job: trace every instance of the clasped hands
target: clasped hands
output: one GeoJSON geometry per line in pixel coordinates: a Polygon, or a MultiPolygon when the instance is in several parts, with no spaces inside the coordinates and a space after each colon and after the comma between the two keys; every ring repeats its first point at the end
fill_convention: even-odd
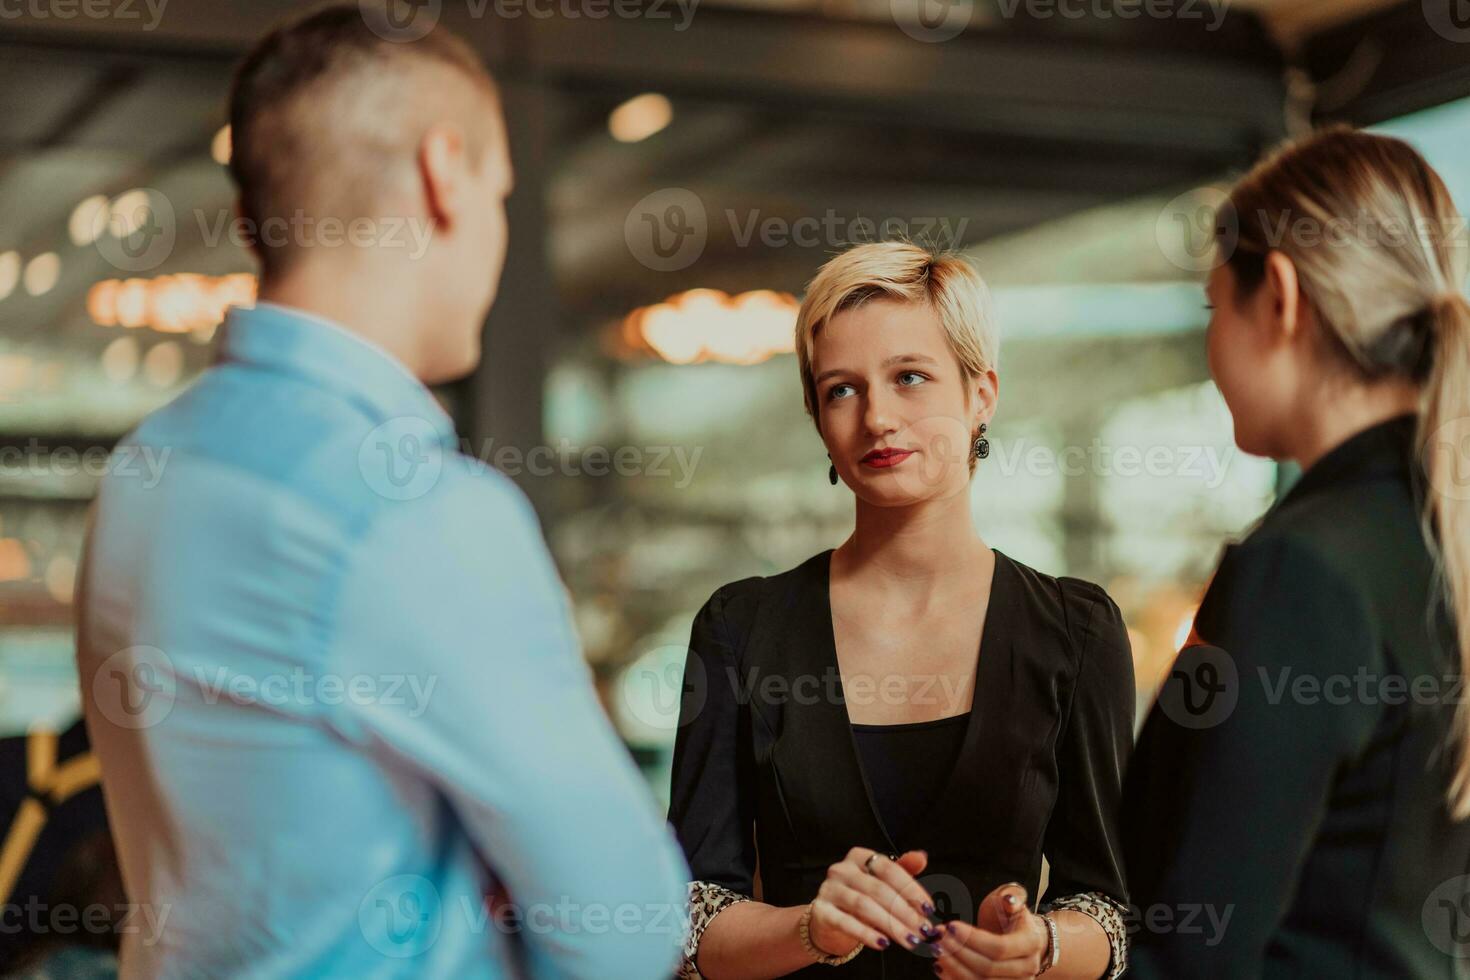
{"type": "Polygon", "coordinates": [[[990,892],[981,903],[974,925],[960,921],[932,923],[930,917],[934,911],[933,899],[915,878],[927,866],[927,853],[909,850],[895,860],[866,848],[852,848],[842,860],[831,866],[812,904],[809,933],[813,945],[829,955],[842,955],[860,944],[879,951],[894,944],[935,957],[935,974],[960,980],[1034,977],[1040,972],[1050,935],[1043,919],[1028,909],[1026,890],[1018,884],[1003,885],[990,892]]]}

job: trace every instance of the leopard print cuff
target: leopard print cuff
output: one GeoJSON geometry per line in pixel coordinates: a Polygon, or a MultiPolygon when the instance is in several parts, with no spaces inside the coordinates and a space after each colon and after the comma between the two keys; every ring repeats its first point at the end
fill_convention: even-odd
{"type": "Polygon", "coordinates": [[[1096,921],[1103,930],[1110,944],[1110,961],[1104,980],[1113,980],[1123,973],[1127,966],[1128,942],[1124,908],[1105,894],[1098,892],[1092,892],[1065,896],[1044,904],[1042,911],[1047,912],[1066,910],[1082,913],[1096,921]]]}
{"type": "Polygon", "coordinates": [[[741,902],[750,901],[750,897],[716,884],[702,881],[693,881],[688,883],[688,910],[689,918],[677,980],[703,980],[696,964],[697,951],[703,933],[711,921],[726,908],[741,902]]]}

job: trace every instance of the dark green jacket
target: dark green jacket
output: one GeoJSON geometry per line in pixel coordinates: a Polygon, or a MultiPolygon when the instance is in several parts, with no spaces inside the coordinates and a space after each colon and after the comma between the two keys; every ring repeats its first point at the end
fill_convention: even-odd
{"type": "Polygon", "coordinates": [[[1418,520],[1424,482],[1412,458],[1415,418],[1409,415],[1372,427],[1347,440],[1312,466],[1243,543],[1229,547],[1195,620],[1205,644],[1182,652],[1145,724],[1126,781],[1122,824],[1134,925],[1131,977],[1147,978],[1219,977],[1450,978],[1470,947],[1470,824],[1452,822],[1445,804],[1454,754],[1448,738],[1451,715],[1463,695],[1449,616],[1436,591],[1433,562],[1418,520]]]}

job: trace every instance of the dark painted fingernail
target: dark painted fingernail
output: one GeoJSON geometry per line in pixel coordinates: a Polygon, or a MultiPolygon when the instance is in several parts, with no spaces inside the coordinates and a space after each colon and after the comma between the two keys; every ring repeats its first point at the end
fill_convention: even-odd
{"type": "Polygon", "coordinates": [[[934,938],[938,934],[936,929],[930,924],[926,922],[921,925],[920,929],[923,935],[927,938],[934,938]]]}
{"type": "Polygon", "coordinates": [[[1018,900],[1016,894],[1008,894],[1005,899],[1007,905],[1014,907],[1018,900]]]}
{"type": "Polygon", "coordinates": [[[948,934],[952,936],[956,934],[956,929],[953,923],[946,923],[945,927],[948,934]]]}
{"type": "Polygon", "coordinates": [[[912,934],[908,934],[907,939],[910,945],[917,946],[921,944],[921,939],[917,936],[912,934]]]}
{"type": "Polygon", "coordinates": [[[877,941],[878,948],[886,949],[890,944],[890,940],[886,937],[879,937],[877,941]]]}
{"type": "Polygon", "coordinates": [[[935,910],[933,905],[927,902],[921,903],[921,911],[927,916],[933,915],[935,910]]]}

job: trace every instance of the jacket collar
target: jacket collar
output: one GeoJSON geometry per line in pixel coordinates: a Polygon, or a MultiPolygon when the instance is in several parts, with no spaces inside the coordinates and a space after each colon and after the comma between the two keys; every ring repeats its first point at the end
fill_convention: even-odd
{"type": "Polygon", "coordinates": [[[1414,436],[1418,418],[1417,414],[1409,413],[1376,424],[1358,432],[1327,452],[1298,479],[1281,500],[1282,505],[1299,501],[1334,486],[1379,477],[1400,475],[1406,478],[1414,471],[1414,436]]]}

